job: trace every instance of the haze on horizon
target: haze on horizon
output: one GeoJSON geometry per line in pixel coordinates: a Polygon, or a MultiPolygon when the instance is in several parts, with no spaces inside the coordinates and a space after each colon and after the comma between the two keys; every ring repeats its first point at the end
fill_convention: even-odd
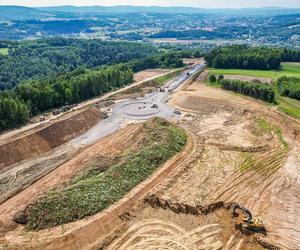
{"type": "Polygon", "coordinates": [[[264,7],[277,7],[296,8],[300,8],[300,0],[255,0],[251,1],[239,0],[213,0],[215,1],[207,0],[162,0],[145,0],[141,1],[135,0],[113,0],[113,4],[111,0],[104,0],[100,1],[94,0],[85,1],[81,0],[29,0],[1,0],[0,5],[15,5],[33,7],[58,6],[66,5],[83,6],[89,6],[93,5],[104,6],[125,5],[142,6],[185,6],[189,7],[210,8],[240,8],[257,7],[255,8],[264,7]]]}

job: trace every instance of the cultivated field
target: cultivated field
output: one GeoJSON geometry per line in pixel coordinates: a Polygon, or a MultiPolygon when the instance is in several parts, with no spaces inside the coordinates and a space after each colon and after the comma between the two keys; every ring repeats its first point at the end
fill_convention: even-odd
{"type": "Polygon", "coordinates": [[[279,70],[268,70],[270,71],[262,70],[252,70],[232,69],[210,69],[210,74],[236,75],[250,76],[257,77],[261,77],[270,78],[274,80],[282,76],[287,76],[300,77],[300,66],[299,64],[291,63],[282,63],[281,69],[279,70]]]}
{"type": "Polygon", "coordinates": [[[236,80],[252,82],[259,81],[265,83],[269,83],[269,85],[272,81],[272,79],[271,78],[261,77],[252,76],[236,75],[224,75],[224,77],[225,79],[236,80]]]}

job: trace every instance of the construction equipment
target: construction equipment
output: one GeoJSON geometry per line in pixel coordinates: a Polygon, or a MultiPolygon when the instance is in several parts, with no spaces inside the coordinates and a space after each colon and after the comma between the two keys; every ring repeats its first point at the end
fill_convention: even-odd
{"type": "Polygon", "coordinates": [[[232,209],[232,213],[234,216],[238,216],[238,214],[236,212],[237,209],[239,209],[242,211],[244,218],[243,216],[243,221],[244,223],[242,225],[243,229],[250,230],[256,232],[261,232],[266,231],[262,219],[259,217],[257,217],[253,218],[251,212],[246,208],[237,203],[233,205],[232,209]]]}

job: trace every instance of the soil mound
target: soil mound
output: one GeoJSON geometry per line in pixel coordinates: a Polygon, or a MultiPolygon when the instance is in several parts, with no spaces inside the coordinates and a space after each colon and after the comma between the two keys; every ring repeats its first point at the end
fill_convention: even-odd
{"type": "Polygon", "coordinates": [[[0,146],[0,170],[8,166],[21,161],[39,156],[39,155],[59,146],[82,134],[97,123],[102,117],[102,115],[100,111],[94,108],[90,108],[81,112],[54,123],[40,130],[34,132],[24,137],[18,138],[0,146]]]}

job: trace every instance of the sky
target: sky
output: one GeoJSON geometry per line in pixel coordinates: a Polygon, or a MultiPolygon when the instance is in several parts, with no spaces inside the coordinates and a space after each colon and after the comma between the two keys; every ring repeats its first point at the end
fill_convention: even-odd
{"type": "Polygon", "coordinates": [[[96,5],[102,5],[106,6],[117,5],[137,5],[148,6],[152,5],[161,6],[185,6],[205,8],[234,8],[257,7],[268,7],[272,6],[296,8],[300,8],[300,0],[84,0],[21,0],[0,0],[0,5],[19,5],[32,7],[39,6],[48,6],[71,5],[81,6],[96,5]]]}

